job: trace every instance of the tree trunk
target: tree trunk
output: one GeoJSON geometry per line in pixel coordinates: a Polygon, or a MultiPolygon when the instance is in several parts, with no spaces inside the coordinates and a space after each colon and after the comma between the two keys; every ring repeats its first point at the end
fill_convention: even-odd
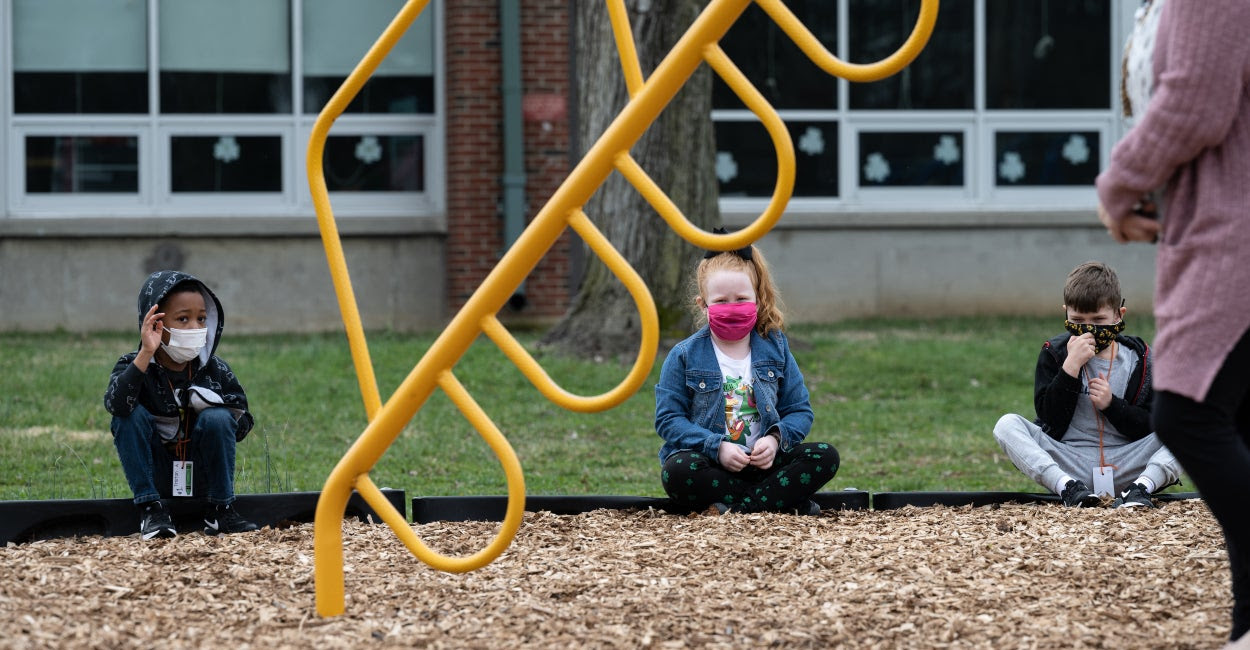
{"type": "MultiPolygon", "coordinates": [[[[691,299],[689,280],[701,252],[677,235],[659,216],[634,187],[614,172],[585,206],[585,212],[641,276],[656,301],[662,335],[675,335],[689,330],[691,299]]],[[[717,182],[714,171],[715,146],[711,120],[711,70],[703,64],[631,150],[632,156],[694,224],[707,230],[720,223],[717,182]]],[[[640,320],[632,296],[606,266],[588,249],[585,276],[566,316],[544,337],[543,344],[580,356],[625,357],[632,360],[639,344],[640,320]]],[[[581,0],[573,3],[577,108],[577,143],[582,155],[592,146],[629,99],[605,4],[602,0],[581,0]]],[[[700,0],[627,0],[627,7],[644,78],[649,75],[703,9],[700,0]]]]}

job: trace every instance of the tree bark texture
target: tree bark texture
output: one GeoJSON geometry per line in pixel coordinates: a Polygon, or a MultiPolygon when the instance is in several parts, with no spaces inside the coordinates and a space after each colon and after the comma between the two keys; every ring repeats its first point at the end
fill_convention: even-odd
{"type": "MultiPolygon", "coordinates": [[[[642,277],[656,301],[662,336],[672,336],[689,330],[691,297],[689,280],[701,252],[676,234],[629,182],[614,171],[584,207],[585,212],[642,277]]],[[[715,146],[711,118],[711,70],[703,64],[630,151],[633,157],[694,224],[707,230],[720,223],[717,182],[714,169],[715,146]]],[[[544,338],[542,343],[575,355],[634,358],[639,344],[640,320],[632,296],[596,255],[588,249],[585,275],[567,314],[544,338]]],[[[573,4],[577,147],[584,155],[630,99],[604,1],[580,0],[573,4]]],[[[627,0],[627,6],[644,79],[651,73],[701,11],[704,3],[698,0],[627,0]]]]}

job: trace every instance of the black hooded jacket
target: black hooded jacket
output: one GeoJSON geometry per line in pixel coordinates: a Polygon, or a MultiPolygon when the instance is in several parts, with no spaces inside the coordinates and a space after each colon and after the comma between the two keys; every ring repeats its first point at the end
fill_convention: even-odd
{"type": "Polygon", "coordinates": [[[160,302],[173,287],[185,281],[197,283],[204,298],[207,312],[207,341],[199,356],[188,362],[186,371],[170,371],[154,360],[143,373],[133,363],[139,349],[119,358],[113,370],[104,399],[105,409],[114,416],[128,417],[137,405],[142,405],[154,418],[156,428],[166,440],[186,433],[179,417],[181,407],[190,406],[193,412],[207,399],[210,405],[220,405],[229,408],[236,418],[235,440],[241,440],[250,432],[254,423],[243,388],[227,363],[215,355],[224,327],[224,311],[218,298],[197,278],[179,271],[158,271],[149,276],[140,291],[138,299],[139,325],[152,306],[160,302]],[[191,399],[196,395],[192,387],[206,389],[212,393],[202,393],[194,404],[191,399]]]}
{"type": "MultiPolygon", "coordinates": [[[[1061,370],[1067,355],[1067,344],[1072,335],[1066,332],[1045,342],[1037,362],[1035,378],[1035,407],[1038,418],[1035,422],[1053,439],[1062,440],[1069,428],[1078,400],[1082,396],[1083,384],[1080,378],[1074,377],[1061,370]]],[[[1113,396],[1109,405],[1102,413],[1118,432],[1133,440],[1138,440],[1152,433],[1150,410],[1153,397],[1149,346],[1139,337],[1119,335],[1115,342],[1137,354],[1138,362],[1130,377],[1123,397],[1113,396]]]]}

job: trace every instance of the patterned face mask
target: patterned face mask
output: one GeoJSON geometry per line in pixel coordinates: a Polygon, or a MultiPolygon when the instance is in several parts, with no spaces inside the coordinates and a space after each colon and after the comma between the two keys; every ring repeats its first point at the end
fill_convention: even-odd
{"type": "Polygon", "coordinates": [[[1115,340],[1116,336],[1124,330],[1125,326],[1123,319],[1118,322],[1110,325],[1082,324],[1074,323],[1069,320],[1065,320],[1064,325],[1066,330],[1074,336],[1079,336],[1086,333],[1092,334],[1095,340],[1095,347],[1096,353],[1104,350],[1115,340]]]}

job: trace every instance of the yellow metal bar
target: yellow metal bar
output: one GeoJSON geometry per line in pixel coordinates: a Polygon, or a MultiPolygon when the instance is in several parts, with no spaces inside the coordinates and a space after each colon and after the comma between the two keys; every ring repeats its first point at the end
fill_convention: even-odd
{"type": "Polygon", "coordinates": [[[879,80],[895,73],[910,63],[922,50],[927,43],[935,25],[939,6],[939,0],[922,0],[919,14],[912,32],[902,46],[888,57],[872,64],[857,64],[844,62],[828,51],[819,41],[787,7],[781,0],[755,0],[778,25],[815,64],[830,75],[841,77],[853,82],[866,82],[879,80]]]}
{"type": "MultiPolygon", "coordinates": [[[[487,334],[540,390],[557,404],[581,410],[599,410],[619,404],[638,389],[653,365],[658,329],[653,300],[636,273],[580,210],[613,170],[620,170],[682,237],[702,247],[724,250],[740,247],[764,234],[778,219],[793,187],[793,146],[779,118],[716,45],[751,0],[713,0],[644,83],[639,70],[630,101],[531,222],[385,404],[372,409],[369,395],[378,395],[322,175],[321,158],[329,127],[428,0],[410,0],[323,110],[310,137],[308,165],[313,198],[370,419],[369,424],[329,475],[318,503],[315,528],[317,610],[325,617],[343,612],[342,516],[353,488],[357,489],[416,556],[438,570],[465,571],[487,564],[506,549],[518,528],[523,511],[524,487],[519,461],[503,436],[450,371],[481,332],[487,334]],[[779,177],[773,200],[763,214],[743,230],[727,235],[715,235],[694,227],[627,153],[704,59],[722,75],[766,125],[778,151],[779,177]],[[615,389],[596,397],[575,396],[558,387],[494,316],[567,226],[573,228],[586,239],[633,295],[641,316],[640,354],[630,374],[615,389]],[[494,542],[470,557],[448,558],[427,548],[366,476],[436,387],[443,389],[498,456],[508,481],[508,513],[494,542]]],[[[927,32],[918,27],[905,45],[909,53],[871,65],[867,74],[888,74],[907,64],[919,51],[932,28],[931,17],[927,32]]],[[[632,49],[632,32],[626,48],[622,48],[622,65],[630,76],[627,49],[632,49]]],[[[935,13],[938,0],[922,0],[922,20],[930,7],[935,13]]]]}
{"type": "Polygon", "coordinates": [[[348,105],[394,45],[428,4],[428,0],[409,0],[320,112],[311,132],[306,158],[308,180],[321,235],[346,332],[367,416],[371,420],[380,408],[381,400],[341,242],[330,205],[323,169],[324,148],[330,127],[348,105]]]}
{"type": "MultiPolygon", "coordinates": [[[[323,108],[313,126],[309,140],[306,162],[310,190],[332,278],[346,330],[367,416],[371,422],[381,408],[380,396],[341,243],[330,204],[323,168],[324,147],[330,128],[399,39],[426,6],[429,0],[409,0],[323,108]]],[[[324,616],[342,613],[344,599],[341,524],[346,505],[356,482],[365,472],[343,471],[329,475],[318,502],[314,527],[316,593],[318,609],[324,616]]]]}
{"type": "Polygon", "coordinates": [[[642,279],[583,212],[577,210],[569,218],[569,224],[598,255],[628,290],[634,299],[640,318],[641,335],[638,355],[630,372],[614,389],[596,396],[589,397],[572,394],[559,387],[544,370],[492,314],[483,320],[482,330],[522,372],[540,392],[552,402],[566,409],[581,412],[594,412],[608,409],[624,401],[637,390],[650,371],[658,341],[658,317],[653,298],[642,279]]]}
{"type": "Polygon", "coordinates": [[[631,98],[635,96],[643,83],[642,73],[624,0],[607,0],[607,7],[628,92],[631,98]]]}
{"type": "MultiPolygon", "coordinates": [[[[369,471],[432,392],[442,371],[453,367],[476,338],[486,317],[499,311],[516,288],[559,237],[574,209],[580,209],[611,172],[614,156],[630,148],[700,64],[702,45],[719,40],[750,0],[713,0],[629,103],[535,217],[392,395],[383,405],[329,475],[318,503],[315,528],[317,611],[325,616],[341,614],[344,606],[342,563],[342,516],[356,480],[369,471]]],[[[658,333],[644,333],[644,338],[658,337],[658,333]]]]}

